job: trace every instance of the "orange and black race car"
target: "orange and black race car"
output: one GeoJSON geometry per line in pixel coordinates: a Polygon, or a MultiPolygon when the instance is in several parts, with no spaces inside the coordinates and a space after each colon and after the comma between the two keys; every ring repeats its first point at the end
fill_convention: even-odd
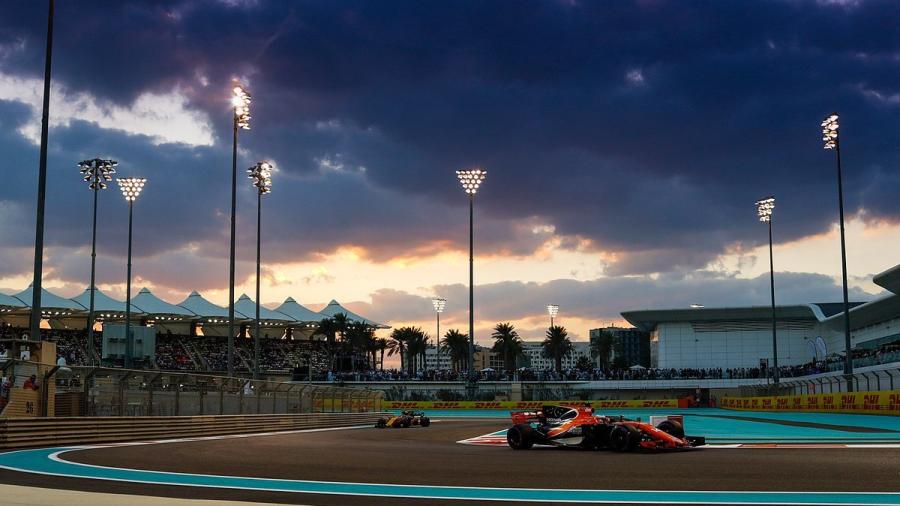
{"type": "Polygon", "coordinates": [[[534,444],[596,450],[609,448],[615,451],[624,452],[637,449],[662,450],[687,449],[705,444],[705,438],[685,436],[680,417],[663,417],[656,424],[616,417],[595,415],[591,406],[548,405],[535,412],[511,412],[513,425],[507,432],[507,442],[511,448],[519,450],[531,448],[534,444]]]}
{"type": "Polygon", "coordinates": [[[402,411],[400,415],[393,416],[389,418],[380,418],[376,423],[376,428],[407,428],[413,426],[429,427],[430,423],[430,418],[420,411],[402,411]]]}

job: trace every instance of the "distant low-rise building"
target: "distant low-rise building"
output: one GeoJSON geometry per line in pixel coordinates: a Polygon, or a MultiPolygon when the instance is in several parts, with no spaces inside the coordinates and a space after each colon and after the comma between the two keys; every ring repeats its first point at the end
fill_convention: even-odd
{"type": "MultiPolygon", "coordinates": [[[[522,366],[538,371],[555,370],[555,363],[554,359],[545,357],[543,353],[543,341],[523,341],[523,355],[522,366]]],[[[562,369],[573,369],[581,356],[590,359],[590,347],[588,342],[584,342],[572,341],[573,349],[571,353],[562,359],[562,369]]]]}

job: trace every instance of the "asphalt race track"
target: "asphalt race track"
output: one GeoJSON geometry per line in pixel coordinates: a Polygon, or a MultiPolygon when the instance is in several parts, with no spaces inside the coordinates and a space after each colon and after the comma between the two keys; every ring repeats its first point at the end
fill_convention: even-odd
{"type": "MultiPolygon", "coordinates": [[[[149,444],[120,445],[65,452],[58,460],[48,459],[46,449],[0,454],[0,482],[49,488],[200,499],[221,499],[296,504],[435,504],[438,496],[513,498],[505,489],[542,489],[538,492],[518,491],[516,499],[536,503],[559,500],[625,503],[634,501],[733,504],[741,503],[860,504],[900,504],[900,447],[703,449],[673,453],[645,453],[623,454],[540,448],[518,452],[505,447],[463,445],[456,442],[506,428],[505,420],[445,420],[427,428],[387,429],[364,428],[318,432],[287,433],[236,438],[230,437],[149,444]],[[31,466],[46,466],[41,472],[67,474],[74,467],[80,474],[118,479],[187,484],[191,486],[64,477],[14,471],[31,466]],[[322,492],[349,492],[358,496],[272,491],[290,489],[297,482],[299,489],[313,487],[322,492]],[[419,495],[425,499],[387,497],[381,494],[419,495]],[[781,495],[777,492],[807,492],[811,494],[781,495]],[[90,467],[68,464],[64,461],[103,467],[90,467]],[[396,488],[393,484],[427,486],[396,488]],[[720,493],[690,493],[694,491],[724,491],[720,493]],[[597,491],[656,491],[619,493],[597,491]],[[194,477],[171,473],[214,476],[194,477]],[[836,494],[832,492],[857,492],[861,494],[836,494]],[[334,489],[332,482],[346,482],[334,489]]],[[[440,500],[444,504],[510,504],[502,501],[440,500]]]]}

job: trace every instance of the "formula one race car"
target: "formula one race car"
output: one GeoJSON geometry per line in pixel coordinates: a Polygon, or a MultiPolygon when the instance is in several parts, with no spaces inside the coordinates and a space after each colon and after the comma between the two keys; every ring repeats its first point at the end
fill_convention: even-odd
{"type": "Polygon", "coordinates": [[[530,449],[534,444],[596,450],[608,448],[621,453],[637,449],[658,450],[685,449],[705,444],[705,438],[685,436],[680,417],[664,417],[655,424],[615,417],[595,415],[591,406],[563,406],[548,405],[536,412],[511,412],[513,425],[507,432],[507,441],[510,447],[517,450],[530,449]]]}
{"type": "Polygon", "coordinates": [[[413,411],[402,411],[400,415],[393,416],[389,418],[381,418],[376,423],[376,428],[407,428],[413,426],[417,426],[426,427],[430,426],[430,418],[425,415],[423,411],[413,411]]]}

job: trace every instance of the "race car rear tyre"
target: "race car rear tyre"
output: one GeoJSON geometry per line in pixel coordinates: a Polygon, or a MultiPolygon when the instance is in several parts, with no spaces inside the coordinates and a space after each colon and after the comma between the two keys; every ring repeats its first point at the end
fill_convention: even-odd
{"type": "Polygon", "coordinates": [[[409,428],[411,425],[411,421],[407,419],[408,420],[404,420],[401,424],[403,428],[409,428]]]}
{"type": "Polygon", "coordinates": [[[387,420],[383,418],[380,418],[376,423],[375,427],[378,428],[386,428],[387,426],[387,420]]]}
{"type": "Polygon", "coordinates": [[[658,429],[676,438],[683,439],[685,435],[683,425],[677,421],[673,420],[665,420],[660,423],[657,426],[658,429]]]}
{"type": "Polygon", "coordinates": [[[531,448],[534,443],[532,437],[533,429],[529,426],[524,424],[512,426],[507,432],[507,441],[509,446],[515,450],[526,450],[531,448]]]}
{"type": "Polygon", "coordinates": [[[609,436],[609,445],[612,450],[618,452],[625,452],[633,450],[639,445],[641,436],[639,430],[633,427],[626,425],[619,425],[612,430],[609,436]]]}
{"type": "Polygon", "coordinates": [[[426,417],[422,417],[420,420],[420,424],[422,427],[426,427],[430,426],[430,418],[426,417]]]}

